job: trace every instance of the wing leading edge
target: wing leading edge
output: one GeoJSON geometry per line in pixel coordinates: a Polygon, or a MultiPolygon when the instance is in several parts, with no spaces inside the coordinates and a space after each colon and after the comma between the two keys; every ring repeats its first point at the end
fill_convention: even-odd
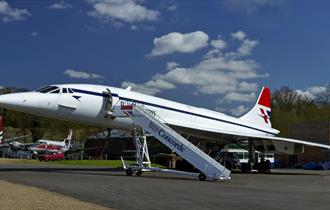
{"type": "Polygon", "coordinates": [[[222,143],[227,144],[231,142],[236,143],[245,142],[249,140],[253,141],[254,145],[263,146],[265,148],[259,148],[260,151],[277,152],[289,154],[295,154],[299,153],[297,150],[300,150],[300,153],[303,151],[302,145],[317,147],[326,149],[330,149],[330,145],[322,144],[304,140],[290,138],[271,136],[250,134],[238,132],[226,131],[211,131],[201,130],[178,126],[172,125],[172,128],[187,135],[190,135],[207,140],[222,142],[222,143]],[[291,149],[296,151],[289,151],[291,146],[291,149]]]}
{"type": "Polygon", "coordinates": [[[304,146],[309,146],[321,148],[330,150],[330,145],[313,142],[309,141],[296,139],[280,137],[270,136],[261,136],[255,135],[257,136],[250,136],[248,137],[253,143],[256,149],[260,151],[276,153],[288,154],[291,155],[300,154],[304,152],[304,146]]]}

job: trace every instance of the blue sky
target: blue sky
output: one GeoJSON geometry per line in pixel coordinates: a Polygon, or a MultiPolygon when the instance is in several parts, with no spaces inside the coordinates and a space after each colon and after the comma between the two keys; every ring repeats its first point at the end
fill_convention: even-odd
{"type": "Polygon", "coordinates": [[[330,49],[330,1],[280,1],[266,0],[244,1],[207,1],[189,0],[169,1],[153,0],[33,0],[29,1],[13,0],[0,0],[0,87],[20,87],[35,89],[41,86],[54,83],[92,83],[123,87],[131,86],[135,90],[189,104],[222,111],[234,115],[239,115],[247,111],[254,103],[262,86],[267,85],[273,90],[284,86],[288,86],[307,96],[312,97],[323,89],[329,83],[330,49]]]}

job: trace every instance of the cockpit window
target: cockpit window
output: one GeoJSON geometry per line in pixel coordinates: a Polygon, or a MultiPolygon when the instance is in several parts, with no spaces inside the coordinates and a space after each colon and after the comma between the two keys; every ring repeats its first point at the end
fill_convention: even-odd
{"type": "Polygon", "coordinates": [[[34,91],[38,92],[43,91],[45,89],[49,88],[51,86],[47,86],[45,87],[40,88],[34,91]]]}
{"type": "Polygon", "coordinates": [[[54,93],[60,93],[60,89],[56,89],[56,90],[49,92],[53,94],[54,93]]]}
{"type": "Polygon", "coordinates": [[[48,86],[46,87],[41,88],[35,91],[37,92],[44,93],[48,93],[57,89],[59,90],[60,89],[56,86],[48,86]]]}
{"type": "Polygon", "coordinates": [[[73,92],[71,88],[67,89],[69,90],[69,93],[73,93],[73,92]]]}

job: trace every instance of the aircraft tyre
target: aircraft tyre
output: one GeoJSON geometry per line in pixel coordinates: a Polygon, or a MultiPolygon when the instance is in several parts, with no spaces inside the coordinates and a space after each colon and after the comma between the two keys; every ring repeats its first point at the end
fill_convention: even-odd
{"type": "Polygon", "coordinates": [[[127,170],[125,171],[127,176],[132,176],[133,172],[132,169],[128,168],[129,169],[125,169],[127,170]]]}
{"type": "Polygon", "coordinates": [[[142,172],[143,171],[140,170],[136,171],[136,176],[141,176],[142,172]]]}
{"type": "Polygon", "coordinates": [[[265,171],[268,173],[272,172],[270,171],[271,167],[271,162],[268,160],[266,160],[265,165],[265,171]]]}
{"type": "Polygon", "coordinates": [[[200,181],[205,181],[206,179],[206,178],[205,174],[201,173],[200,173],[198,177],[200,181]]]}

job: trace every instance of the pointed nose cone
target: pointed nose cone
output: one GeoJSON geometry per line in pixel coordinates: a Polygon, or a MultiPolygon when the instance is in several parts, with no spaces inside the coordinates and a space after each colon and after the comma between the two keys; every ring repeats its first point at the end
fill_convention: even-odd
{"type": "Polygon", "coordinates": [[[13,109],[16,110],[18,108],[22,108],[20,107],[24,106],[24,100],[21,94],[19,93],[12,93],[14,94],[10,94],[0,95],[0,107],[9,109],[13,109]]]}

